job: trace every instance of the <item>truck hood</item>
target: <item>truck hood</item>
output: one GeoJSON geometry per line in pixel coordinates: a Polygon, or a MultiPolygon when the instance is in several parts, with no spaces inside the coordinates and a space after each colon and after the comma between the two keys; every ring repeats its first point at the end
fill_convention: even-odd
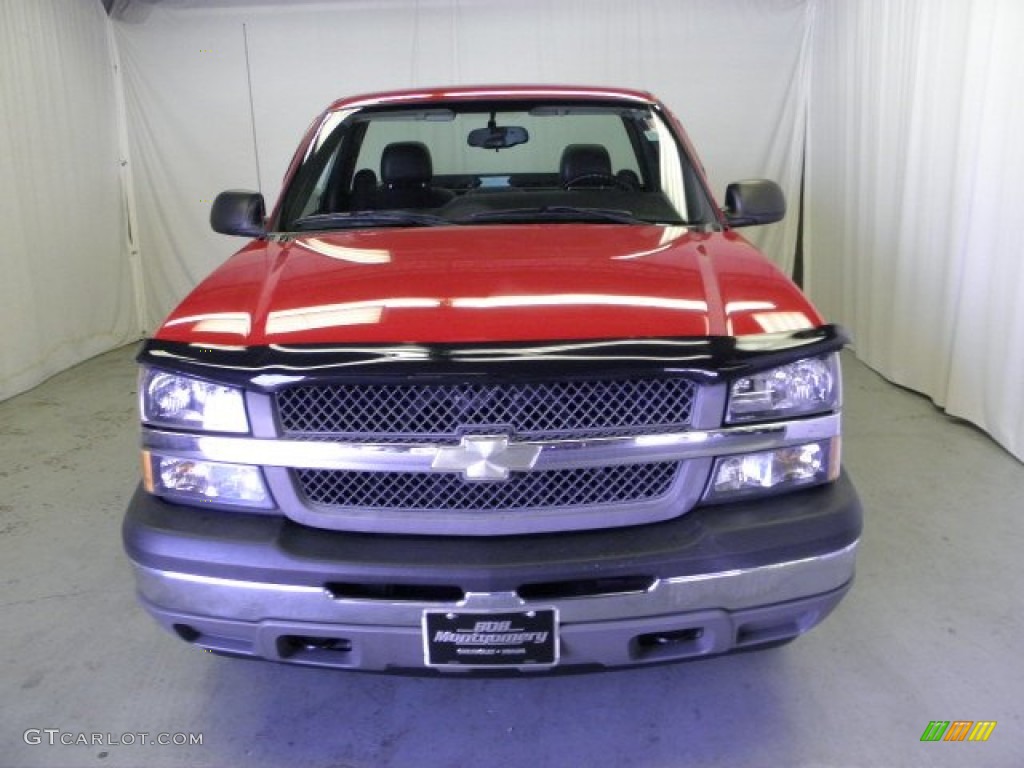
{"type": "Polygon", "coordinates": [[[572,224],[547,224],[362,230],[320,233],[284,240],[255,241],[233,256],[204,281],[178,306],[155,335],[158,339],[199,344],[246,346],[352,343],[447,343],[745,335],[820,326],[821,318],[792,283],[736,232],[695,232],[679,227],[572,224]]]}

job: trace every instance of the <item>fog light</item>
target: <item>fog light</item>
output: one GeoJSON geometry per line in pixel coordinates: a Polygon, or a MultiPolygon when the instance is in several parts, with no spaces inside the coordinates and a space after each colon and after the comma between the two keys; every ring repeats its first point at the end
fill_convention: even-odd
{"type": "Polygon", "coordinates": [[[272,508],[273,504],[259,468],[254,466],[230,464],[156,455],[144,452],[144,464],[148,471],[144,472],[147,490],[153,494],[184,502],[231,505],[267,509],[272,508]]]}
{"type": "Polygon", "coordinates": [[[831,467],[838,466],[838,457],[832,456],[831,441],[822,441],[768,451],[720,458],[716,461],[712,482],[705,497],[706,501],[717,501],[742,495],[755,495],[772,493],[826,482],[834,478],[831,467]]]}

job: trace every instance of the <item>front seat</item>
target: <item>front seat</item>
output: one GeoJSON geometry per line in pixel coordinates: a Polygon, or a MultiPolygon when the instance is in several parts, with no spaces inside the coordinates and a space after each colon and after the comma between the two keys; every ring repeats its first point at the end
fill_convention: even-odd
{"type": "Polygon", "coordinates": [[[616,180],[613,174],[609,153],[602,144],[569,144],[563,151],[560,162],[560,180],[563,187],[616,186],[616,180]]]}
{"type": "Polygon", "coordinates": [[[422,142],[397,142],[386,145],[381,156],[381,186],[377,194],[376,208],[434,208],[442,206],[453,198],[454,194],[448,190],[432,187],[432,161],[427,147],[422,142]]]}
{"type": "Polygon", "coordinates": [[[368,168],[363,168],[354,175],[350,200],[350,209],[354,211],[367,210],[375,207],[378,186],[376,173],[368,168]]]}

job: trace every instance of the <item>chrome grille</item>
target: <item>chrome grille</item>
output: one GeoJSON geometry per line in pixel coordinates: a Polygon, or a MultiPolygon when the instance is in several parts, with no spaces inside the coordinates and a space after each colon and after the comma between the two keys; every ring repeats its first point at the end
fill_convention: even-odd
{"type": "Polygon", "coordinates": [[[476,430],[500,428],[525,438],[575,438],[640,435],[678,431],[690,425],[697,388],[691,380],[670,377],[611,380],[569,380],[540,382],[423,384],[317,384],[287,388],[276,394],[278,417],[285,432],[291,436],[355,437],[366,441],[386,441],[429,438],[451,438],[476,430]]]}
{"type": "Polygon", "coordinates": [[[419,510],[516,510],[583,507],[604,504],[617,504],[658,499],[668,494],[680,467],[679,461],[516,473],[503,482],[466,482],[457,474],[445,474],[319,470],[295,470],[299,487],[309,502],[321,506],[340,508],[419,510]]]}

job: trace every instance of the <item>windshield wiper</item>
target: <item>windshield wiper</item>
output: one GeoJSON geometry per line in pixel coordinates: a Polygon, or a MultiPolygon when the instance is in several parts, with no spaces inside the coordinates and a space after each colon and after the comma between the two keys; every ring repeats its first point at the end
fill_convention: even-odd
{"type": "Polygon", "coordinates": [[[569,206],[545,206],[533,208],[520,208],[477,212],[466,217],[458,219],[456,223],[524,222],[541,221],[576,222],[595,222],[625,224],[650,224],[654,223],[685,224],[682,220],[667,222],[654,222],[637,217],[625,210],[597,208],[588,208],[569,206]]]}
{"type": "Polygon", "coordinates": [[[321,213],[304,216],[294,221],[292,227],[301,231],[390,226],[396,227],[411,226],[434,226],[449,225],[453,223],[442,217],[431,214],[413,212],[388,210],[390,211],[368,211],[321,213]]]}

